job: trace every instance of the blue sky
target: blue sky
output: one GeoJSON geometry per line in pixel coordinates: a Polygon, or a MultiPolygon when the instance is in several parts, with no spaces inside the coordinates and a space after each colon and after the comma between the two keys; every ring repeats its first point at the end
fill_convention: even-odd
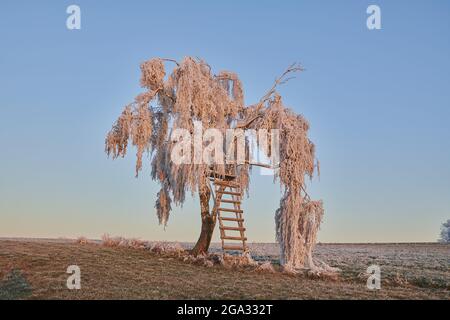
{"type": "MultiPolygon", "coordinates": [[[[104,137],[124,105],[139,93],[139,63],[153,57],[181,58],[188,55],[202,57],[217,71],[225,69],[237,72],[243,81],[248,105],[262,96],[276,78],[291,62],[300,61],[307,70],[279,90],[287,104],[310,120],[312,140],[317,144],[317,155],[321,163],[321,178],[313,180],[310,190],[313,196],[324,200],[326,211],[319,239],[324,242],[378,242],[433,241],[438,237],[440,224],[450,217],[450,1],[355,1],[189,1],[3,1],[0,12],[0,138],[2,142],[0,164],[0,236],[59,237],[85,236],[99,238],[103,233],[156,240],[196,241],[200,227],[198,199],[189,199],[183,207],[174,209],[166,231],[159,225],[153,208],[158,185],[150,180],[148,169],[138,179],[134,178],[134,155],[112,162],[103,152],[104,137]],[[81,7],[82,29],[70,31],[66,28],[66,7],[74,3],[81,7]],[[366,9],[372,3],[381,7],[382,30],[368,31],[366,9]]],[[[279,201],[279,187],[272,184],[272,178],[254,175],[250,197],[244,204],[249,241],[274,241],[274,213],[279,201]]]]}

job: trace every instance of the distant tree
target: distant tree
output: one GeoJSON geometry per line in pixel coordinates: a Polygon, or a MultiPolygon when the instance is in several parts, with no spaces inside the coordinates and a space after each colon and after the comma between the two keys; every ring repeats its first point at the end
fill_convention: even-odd
{"type": "Polygon", "coordinates": [[[449,219],[441,225],[441,232],[439,241],[445,243],[450,243],[450,219],[449,219]]]}
{"type": "MultiPolygon", "coordinates": [[[[281,261],[284,266],[294,269],[306,266],[314,267],[311,253],[316,240],[316,236],[323,214],[322,201],[312,201],[305,190],[305,177],[312,178],[318,166],[315,156],[315,147],[308,137],[309,124],[304,117],[295,113],[284,106],[280,95],[276,92],[277,86],[287,81],[289,74],[301,71],[301,67],[295,64],[290,66],[275,82],[273,86],[256,104],[245,106],[243,88],[237,74],[225,71],[213,75],[209,65],[202,60],[186,57],[180,62],[169,59],[151,59],[141,65],[141,86],[147,90],[135,98],[135,101],[125,108],[106,138],[106,152],[114,158],[125,156],[129,142],[137,148],[136,176],[142,167],[142,156],[146,151],[151,157],[151,177],[160,183],[161,187],[155,205],[160,224],[166,225],[171,211],[171,204],[180,205],[184,202],[186,192],[198,193],[200,202],[201,230],[199,238],[192,251],[194,255],[207,252],[210,244],[216,221],[209,204],[212,190],[208,180],[212,172],[223,174],[232,173],[237,175],[241,190],[246,190],[248,195],[249,172],[255,164],[248,161],[241,165],[231,163],[221,164],[207,164],[203,163],[177,164],[172,161],[170,156],[174,143],[170,135],[178,128],[187,129],[191,133],[195,131],[195,122],[201,122],[203,130],[214,127],[223,133],[229,128],[279,130],[280,142],[280,152],[279,167],[274,177],[282,185],[282,194],[279,208],[275,214],[277,239],[281,247],[281,261]],[[172,73],[166,76],[165,63],[175,63],[172,73]]],[[[270,157],[270,147],[263,151],[270,157]]]]}

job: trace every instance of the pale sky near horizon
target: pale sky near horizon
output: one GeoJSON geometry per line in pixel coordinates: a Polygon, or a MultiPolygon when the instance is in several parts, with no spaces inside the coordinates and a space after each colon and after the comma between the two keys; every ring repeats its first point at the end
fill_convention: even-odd
{"type": "MultiPolygon", "coordinates": [[[[326,211],[318,240],[324,242],[416,242],[437,240],[442,223],[450,217],[450,1],[223,1],[81,1],[3,1],[0,12],[0,138],[2,142],[0,162],[0,237],[101,237],[103,233],[154,240],[195,241],[201,228],[197,198],[187,200],[183,208],[174,208],[166,229],[158,225],[154,207],[158,185],[150,179],[148,164],[138,179],[134,178],[134,151],[125,158],[113,161],[104,155],[104,137],[124,106],[139,93],[139,63],[154,56],[178,59],[188,55],[202,57],[217,71],[225,69],[237,72],[243,82],[247,104],[257,101],[270,87],[274,79],[292,62],[299,61],[307,69],[280,89],[286,104],[305,116],[311,124],[310,136],[317,146],[317,155],[321,164],[321,178],[313,180],[310,190],[314,198],[323,199],[326,211]],[[81,30],[68,31],[66,27],[66,7],[75,3],[81,7],[81,30]],[[366,26],[366,9],[372,3],[381,7],[382,29],[369,31],[366,26]]],[[[249,242],[274,242],[274,214],[281,193],[270,177],[253,174],[250,198],[243,201],[249,242]]]]}

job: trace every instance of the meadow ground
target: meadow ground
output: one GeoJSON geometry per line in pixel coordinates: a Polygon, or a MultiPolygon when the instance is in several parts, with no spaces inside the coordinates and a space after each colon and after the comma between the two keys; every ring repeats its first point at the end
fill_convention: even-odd
{"type": "MultiPolygon", "coordinates": [[[[295,276],[281,273],[258,273],[252,270],[237,270],[225,268],[219,265],[208,267],[188,263],[175,258],[163,256],[144,250],[104,247],[97,243],[77,244],[73,241],[51,240],[0,240],[0,299],[446,299],[450,299],[450,246],[441,244],[319,244],[315,251],[317,257],[342,270],[338,280],[314,279],[299,275],[295,276]],[[380,290],[372,291],[367,289],[365,270],[371,264],[380,265],[382,281],[380,290]],[[81,290],[67,290],[66,283],[68,276],[66,270],[69,265],[78,265],[81,270],[81,290]]],[[[277,247],[273,244],[251,244],[252,256],[257,260],[269,260],[276,265],[278,261],[277,247]]],[[[217,244],[212,249],[217,251],[217,244]]]]}

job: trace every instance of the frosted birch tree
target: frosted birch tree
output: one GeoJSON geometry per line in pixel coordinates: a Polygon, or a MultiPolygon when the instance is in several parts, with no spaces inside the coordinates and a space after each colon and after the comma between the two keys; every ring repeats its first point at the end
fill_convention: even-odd
{"type": "MultiPolygon", "coordinates": [[[[175,141],[171,137],[172,132],[179,128],[194,132],[195,122],[201,123],[203,130],[210,128],[218,129],[225,135],[225,131],[229,128],[279,130],[279,165],[273,180],[281,184],[281,197],[279,209],[275,211],[276,237],[281,249],[281,264],[292,270],[305,267],[316,268],[311,255],[324,211],[322,201],[312,201],[305,190],[305,179],[311,179],[318,170],[318,162],[315,157],[315,147],[308,137],[309,124],[305,118],[283,105],[282,97],[277,93],[278,86],[286,82],[292,74],[303,71],[299,65],[293,64],[276,80],[273,86],[256,103],[246,106],[244,102],[244,89],[236,73],[225,71],[214,74],[210,66],[202,60],[186,57],[180,62],[173,60],[156,58],[143,63],[141,67],[141,86],[146,90],[136,97],[132,103],[126,106],[106,137],[106,153],[113,158],[125,157],[130,143],[136,150],[136,176],[141,171],[144,153],[149,154],[151,163],[151,177],[160,184],[155,206],[160,225],[166,225],[173,205],[180,205],[186,200],[186,193],[198,194],[200,205],[201,228],[200,235],[191,254],[197,255],[208,251],[215,224],[215,220],[210,206],[211,190],[208,179],[212,171],[224,174],[232,171],[237,174],[240,187],[248,193],[250,172],[254,164],[248,161],[241,165],[233,164],[211,164],[199,163],[177,164],[170,160],[175,141]],[[174,65],[172,72],[167,74],[166,65],[174,65]]],[[[272,152],[270,145],[263,150],[269,158],[272,152]]]]}

